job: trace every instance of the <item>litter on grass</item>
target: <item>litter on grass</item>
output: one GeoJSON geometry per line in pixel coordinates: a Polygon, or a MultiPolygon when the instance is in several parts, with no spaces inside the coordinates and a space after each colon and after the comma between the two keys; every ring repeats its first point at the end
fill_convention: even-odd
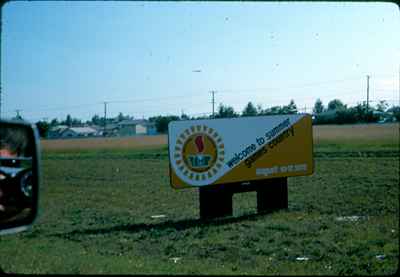
{"type": "Polygon", "coordinates": [[[367,219],[367,217],[365,216],[341,216],[336,218],[337,221],[349,221],[354,222],[360,220],[367,219]]]}
{"type": "Polygon", "coordinates": [[[307,257],[297,257],[296,260],[299,261],[306,261],[310,259],[307,257]]]}
{"type": "Polygon", "coordinates": [[[170,259],[173,260],[174,263],[176,263],[182,258],[178,257],[174,257],[170,259]]]}
{"type": "Polygon", "coordinates": [[[164,218],[167,216],[165,215],[152,215],[151,218],[155,218],[153,219],[158,218],[164,218]]]}

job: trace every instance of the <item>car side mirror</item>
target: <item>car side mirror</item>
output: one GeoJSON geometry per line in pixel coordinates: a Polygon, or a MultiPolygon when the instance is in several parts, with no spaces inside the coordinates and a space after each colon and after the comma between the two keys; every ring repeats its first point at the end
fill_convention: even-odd
{"type": "Polygon", "coordinates": [[[0,235],[14,233],[26,230],[32,225],[37,216],[38,211],[39,179],[39,139],[37,130],[35,126],[29,123],[25,122],[8,121],[0,120],[0,235]]]}

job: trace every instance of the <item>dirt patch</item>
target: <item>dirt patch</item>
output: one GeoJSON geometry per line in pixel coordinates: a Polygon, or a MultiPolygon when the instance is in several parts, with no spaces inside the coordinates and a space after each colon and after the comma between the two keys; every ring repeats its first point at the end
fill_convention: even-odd
{"type": "Polygon", "coordinates": [[[388,124],[362,124],[340,125],[319,125],[313,126],[313,130],[314,142],[318,142],[320,140],[358,140],[369,141],[391,139],[399,139],[399,123],[392,123],[388,124]]]}
{"type": "Polygon", "coordinates": [[[167,135],[157,135],[155,136],[137,136],[118,138],[92,138],[70,139],[62,139],[42,140],[41,143],[42,149],[47,150],[78,150],[83,149],[87,150],[96,149],[122,149],[141,148],[162,146],[167,145],[167,135]]]}

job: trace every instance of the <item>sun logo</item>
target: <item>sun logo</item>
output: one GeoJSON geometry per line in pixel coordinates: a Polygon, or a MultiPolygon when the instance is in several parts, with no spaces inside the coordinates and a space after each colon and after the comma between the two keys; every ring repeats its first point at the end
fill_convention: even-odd
{"type": "Polygon", "coordinates": [[[215,130],[204,125],[199,125],[195,126],[192,126],[181,133],[177,140],[175,149],[174,156],[178,169],[186,176],[190,179],[198,181],[206,180],[214,176],[222,166],[224,161],[224,145],[222,139],[215,130]]]}

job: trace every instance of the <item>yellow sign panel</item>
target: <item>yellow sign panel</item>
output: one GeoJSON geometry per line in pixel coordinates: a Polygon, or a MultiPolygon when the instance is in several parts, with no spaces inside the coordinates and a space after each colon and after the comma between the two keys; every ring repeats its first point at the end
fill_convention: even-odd
{"type": "Polygon", "coordinates": [[[306,114],[267,116],[239,118],[171,122],[169,129],[169,148],[171,185],[175,188],[182,188],[250,181],[269,178],[299,176],[312,174],[314,169],[313,156],[312,125],[311,115],[306,114]]]}

